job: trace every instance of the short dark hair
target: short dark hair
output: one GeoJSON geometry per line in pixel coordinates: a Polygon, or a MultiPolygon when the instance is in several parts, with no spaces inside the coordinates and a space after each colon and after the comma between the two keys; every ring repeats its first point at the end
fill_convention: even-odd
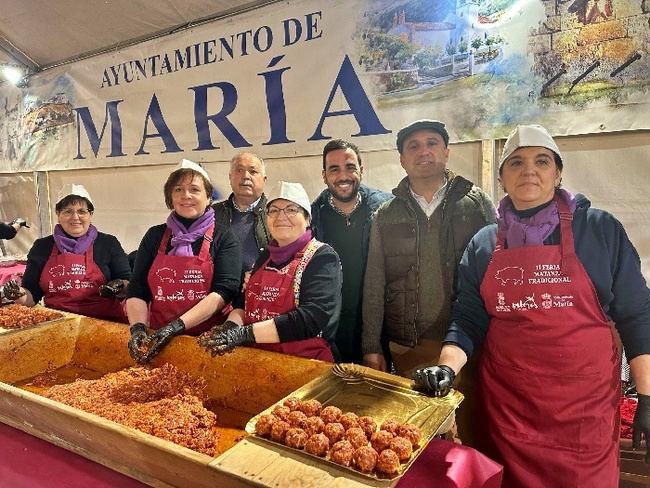
{"type": "Polygon", "coordinates": [[[357,158],[359,165],[363,164],[362,163],[362,159],[357,146],[353,143],[345,140],[339,139],[335,139],[328,142],[325,146],[323,150],[323,170],[327,169],[326,168],[326,157],[328,153],[335,150],[344,149],[344,150],[351,149],[355,154],[357,158]]]}
{"type": "Polygon", "coordinates": [[[172,198],[172,191],[175,186],[187,179],[193,180],[195,176],[200,176],[203,182],[209,200],[211,198],[213,190],[213,186],[209,180],[202,174],[192,169],[187,168],[183,168],[175,171],[170,174],[164,186],[164,192],[165,202],[168,209],[173,209],[172,198]]]}
{"type": "Polygon", "coordinates": [[[83,197],[76,195],[68,195],[57,203],[55,206],[55,212],[58,214],[65,208],[76,203],[81,204],[85,204],[90,212],[94,212],[94,207],[92,203],[87,199],[83,197]]]}

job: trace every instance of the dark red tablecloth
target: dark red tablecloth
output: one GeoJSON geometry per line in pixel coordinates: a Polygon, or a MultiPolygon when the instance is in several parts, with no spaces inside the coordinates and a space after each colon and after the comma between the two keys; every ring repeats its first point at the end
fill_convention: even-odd
{"type": "Polygon", "coordinates": [[[0,486],[9,488],[116,488],[141,488],[147,486],[135,480],[71,452],[1,423],[0,424],[0,486]]]}
{"type": "MultiPolygon", "coordinates": [[[[94,462],[21,431],[0,423],[0,486],[15,488],[33,488],[37,487],[58,488],[107,488],[111,487],[130,488],[140,488],[146,485],[94,462]]],[[[402,488],[418,487],[455,488],[497,488],[501,485],[502,467],[473,449],[435,438],[402,478],[398,486],[402,488]]]]}
{"type": "Polygon", "coordinates": [[[474,449],[447,441],[438,439],[432,439],[429,444],[401,479],[397,486],[401,488],[409,488],[413,487],[424,488],[500,488],[502,479],[503,467],[474,449]]]}
{"type": "Polygon", "coordinates": [[[20,284],[22,277],[25,270],[26,264],[17,263],[10,266],[0,266],[0,285],[1,285],[12,279],[17,279],[20,284]]]}

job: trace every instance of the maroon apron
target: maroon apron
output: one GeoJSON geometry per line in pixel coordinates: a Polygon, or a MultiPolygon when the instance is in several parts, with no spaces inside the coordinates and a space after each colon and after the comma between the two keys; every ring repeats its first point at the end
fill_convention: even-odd
{"type": "Polygon", "coordinates": [[[491,450],[485,453],[504,465],[504,487],[618,487],[618,398],[620,390],[620,358],[613,336],[613,330],[602,310],[592,283],[575,253],[571,224],[572,216],[563,200],[556,197],[560,215],[561,245],[504,249],[504,236],[499,233],[494,253],[481,285],[481,295],[491,319],[480,366],[480,398],[485,408],[486,419],[478,419],[477,426],[486,425],[491,450]]]}
{"type": "MultiPolygon", "coordinates": [[[[245,326],[261,321],[267,320],[296,309],[299,304],[299,292],[302,273],[318,248],[323,244],[313,238],[294,258],[293,260],[281,269],[277,269],[267,266],[270,258],[251,275],[246,288],[245,297],[245,326]]],[[[256,344],[256,347],[270,351],[308,358],[334,362],[333,356],[329,343],[320,336],[308,339],[274,344],[256,344]]]]}
{"type": "MultiPolygon", "coordinates": [[[[168,226],[163,235],[157,252],[148,274],[148,283],[152,296],[149,311],[150,328],[157,329],[176,319],[189,310],[201,300],[211,293],[214,266],[210,253],[210,246],[213,240],[214,224],[205,233],[199,255],[186,256],[166,255],[166,248],[172,233],[168,226]]],[[[226,320],[221,313],[217,313],[213,317],[198,325],[186,330],[188,335],[197,335],[226,320]]]]}
{"type": "Polygon", "coordinates": [[[127,323],[126,316],[121,302],[113,297],[101,297],[98,289],[108,281],[93,259],[94,242],[83,255],[71,253],[61,253],[55,243],[40,276],[39,285],[44,292],[44,302],[47,307],[102,319],[127,323]]]}

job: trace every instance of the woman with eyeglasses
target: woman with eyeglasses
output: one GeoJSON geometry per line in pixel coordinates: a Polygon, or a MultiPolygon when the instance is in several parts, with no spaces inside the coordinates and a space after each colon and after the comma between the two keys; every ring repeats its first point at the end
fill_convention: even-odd
{"type": "Polygon", "coordinates": [[[58,220],[52,235],[36,240],[28,254],[27,263],[21,286],[13,281],[4,286],[4,297],[26,306],[33,306],[42,299],[47,307],[102,319],[125,322],[125,315],[121,301],[124,297],[125,288],[130,278],[130,268],[126,254],[116,237],[98,231],[92,223],[94,208],[93,202],[88,192],[82,185],[68,184],[62,188],[56,200],[55,209],[58,220]]]}
{"type": "Polygon", "coordinates": [[[472,355],[481,348],[473,437],[477,448],[504,466],[503,487],[619,487],[620,466],[619,451],[622,341],[639,396],[633,426],[635,447],[650,435],[650,292],[641,271],[639,256],[621,223],[610,213],[593,207],[585,195],[574,195],[560,186],[564,162],[558,146],[544,126],[520,125],[511,133],[505,143],[499,165],[499,181],[507,195],[498,204],[497,224],[482,228],[471,240],[458,267],[458,285],[451,320],[437,364],[417,370],[414,377],[417,386],[435,396],[447,396],[456,376],[472,355]]]}
{"type": "Polygon", "coordinates": [[[311,206],[306,192],[301,184],[280,181],[269,195],[267,206],[267,224],[273,239],[254,265],[242,296],[234,302],[235,307],[224,324],[215,327],[199,338],[199,343],[215,354],[220,354],[242,345],[248,345],[280,353],[333,362],[337,355],[334,345],[341,305],[342,272],[339,258],[333,248],[313,238],[310,228],[311,206]]]}
{"type": "Polygon", "coordinates": [[[222,310],[229,304],[239,291],[241,279],[241,246],[232,231],[215,223],[214,209],[210,206],[213,187],[207,172],[199,165],[184,158],[169,176],[164,186],[165,203],[171,211],[165,223],[151,227],[144,236],[137,252],[131,281],[127,291],[127,309],[131,332],[129,351],[132,358],[139,363],[147,363],[154,357],[178,334],[196,335],[225,320],[222,310]],[[147,329],[154,329],[149,335],[147,329]]]}

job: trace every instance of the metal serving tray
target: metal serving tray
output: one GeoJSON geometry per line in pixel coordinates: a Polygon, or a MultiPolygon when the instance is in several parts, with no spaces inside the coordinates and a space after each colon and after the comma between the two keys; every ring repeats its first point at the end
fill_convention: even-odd
{"type": "Polygon", "coordinates": [[[362,476],[378,480],[394,480],[402,476],[426,446],[431,438],[439,432],[453,416],[455,410],[463,400],[463,395],[454,389],[447,397],[439,398],[429,397],[413,389],[413,382],[405,378],[392,375],[354,364],[337,364],[329,371],[308,383],[251,419],[245,428],[248,433],[263,441],[301,454],[306,457],[305,463],[326,463],[362,476]],[[321,402],[324,406],[331,405],[339,407],[343,412],[349,411],[361,416],[367,415],[373,417],[379,426],[383,421],[392,418],[402,423],[412,423],[422,430],[422,438],[419,447],[415,449],[410,459],[401,465],[400,471],[394,476],[379,476],[373,473],[364,473],[351,467],[346,467],[329,460],[329,455],[323,458],[312,455],[302,450],[296,449],[255,434],[257,422],[262,415],[271,414],[276,405],[282,405],[285,398],[294,397],[304,400],[315,399],[321,402]]]}

